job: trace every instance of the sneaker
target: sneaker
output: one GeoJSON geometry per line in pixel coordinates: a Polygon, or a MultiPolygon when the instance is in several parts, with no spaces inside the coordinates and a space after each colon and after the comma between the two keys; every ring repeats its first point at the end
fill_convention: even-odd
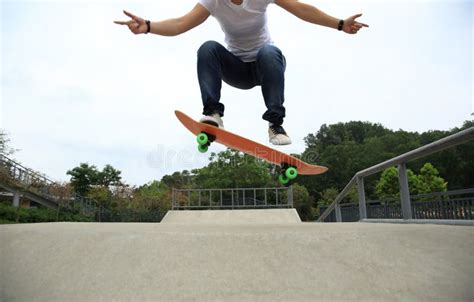
{"type": "Polygon", "coordinates": [[[269,135],[269,142],[275,145],[287,145],[291,144],[291,140],[289,136],[287,134],[284,129],[281,125],[278,125],[270,124],[268,131],[269,135]]]}
{"type": "Polygon", "coordinates": [[[203,116],[198,122],[210,124],[219,128],[225,129],[224,128],[223,121],[219,113],[214,113],[212,114],[203,116]]]}

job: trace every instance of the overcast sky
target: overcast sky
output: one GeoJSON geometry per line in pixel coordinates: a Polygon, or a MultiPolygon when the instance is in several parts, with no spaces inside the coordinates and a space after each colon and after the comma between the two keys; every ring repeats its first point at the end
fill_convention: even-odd
{"type": "MultiPolygon", "coordinates": [[[[129,184],[140,185],[175,171],[206,166],[208,156],[197,153],[195,139],[176,119],[173,112],[179,109],[199,119],[202,107],[196,73],[196,51],[205,40],[224,41],[223,32],[212,17],[199,27],[178,37],[163,37],[152,35],[134,36],[124,27],[114,24],[112,20],[128,20],[122,13],[123,8],[146,19],[157,20],[183,15],[195,5],[196,0],[156,1],[1,1],[1,78],[0,127],[9,133],[12,147],[20,149],[14,157],[27,166],[44,173],[55,180],[67,180],[66,171],[85,161],[101,169],[107,163],[122,171],[123,180],[129,184]]],[[[285,152],[302,152],[305,148],[303,138],[310,133],[315,133],[321,125],[357,120],[379,123],[391,129],[423,132],[434,129],[445,130],[462,125],[463,121],[472,119],[473,105],[473,1],[327,1],[306,0],[331,15],[342,19],[359,12],[364,14],[360,21],[371,25],[354,36],[303,22],[275,5],[270,5],[268,12],[270,32],[276,45],[282,50],[287,60],[285,104],[287,109],[285,127],[294,141],[292,145],[278,148],[285,152]]],[[[265,110],[259,87],[244,92],[224,85],[222,95],[226,108],[224,120],[226,129],[263,143],[267,142],[267,123],[260,118],[265,110]]],[[[223,146],[213,145],[211,151],[225,150],[223,146]]]]}

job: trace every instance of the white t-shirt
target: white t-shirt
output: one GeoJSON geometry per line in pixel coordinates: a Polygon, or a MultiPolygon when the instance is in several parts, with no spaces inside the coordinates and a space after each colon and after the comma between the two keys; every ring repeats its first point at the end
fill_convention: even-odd
{"type": "Polygon", "coordinates": [[[237,5],[228,0],[199,0],[199,3],[205,7],[209,11],[212,16],[216,18],[225,34],[225,40],[228,50],[245,62],[255,61],[258,50],[267,44],[273,43],[268,30],[266,9],[269,4],[274,2],[274,0],[243,0],[242,4],[237,5]]]}

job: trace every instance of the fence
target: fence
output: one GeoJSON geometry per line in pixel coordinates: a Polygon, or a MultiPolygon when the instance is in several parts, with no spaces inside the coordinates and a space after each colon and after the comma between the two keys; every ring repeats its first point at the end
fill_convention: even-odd
{"type": "Polygon", "coordinates": [[[238,209],[261,208],[293,208],[293,189],[291,186],[280,188],[247,188],[225,189],[173,189],[172,198],[172,210],[197,209],[238,209]]]}
{"type": "MultiPolygon", "coordinates": [[[[474,188],[469,189],[429,194],[423,194],[410,196],[411,200],[411,209],[414,219],[465,220],[474,220],[474,188]]],[[[403,219],[402,207],[399,199],[391,199],[368,201],[366,204],[367,219],[403,219]]],[[[349,222],[360,221],[359,203],[351,203],[349,204],[341,204],[340,207],[342,221],[349,222]]],[[[323,222],[336,222],[336,217],[335,212],[333,212],[325,218],[323,222]]],[[[321,212],[325,211],[328,207],[320,207],[321,212]]]]}

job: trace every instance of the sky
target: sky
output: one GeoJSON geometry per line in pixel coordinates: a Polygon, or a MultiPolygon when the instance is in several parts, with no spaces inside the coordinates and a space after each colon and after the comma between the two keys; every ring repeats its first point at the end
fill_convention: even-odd
{"type": "MultiPolygon", "coordinates": [[[[211,17],[200,26],[180,36],[133,35],[124,27],[114,24],[113,20],[128,20],[122,13],[123,8],[143,18],[155,21],[183,15],[195,5],[196,0],[164,1],[117,1],[107,0],[85,1],[0,1],[1,32],[0,127],[9,134],[12,147],[20,150],[13,157],[26,166],[43,173],[57,181],[68,181],[66,171],[86,162],[101,169],[108,163],[122,172],[122,181],[132,185],[142,185],[176,171],[204,167],[210,155],[197,152],[194,136],[180,124],[173,112],[178,109],[198,119],[201,115],[202,105],[196,72],[196,51],[204,41],[214,40],[224,44],[224,36],[217,22],[211,17]]],[[[472,1],[425,1],[417,0],[381,1],[327,1],[305,0],[332,16],[344,19],[357,13],[364,13],[359,20],[371,26],[355,35],[348,35],[336,30],[306,23],[273,4],[268,7],[269,28],[274,42],[283,52],[287,61],[285,92],[286,119],[284,125],[293,141],[293,145],[276,147],[283,152],[299,153],[305,150],[304,137],[319,130],[321,125],[352,121],[379,123],[390,129],[422,132],[430,130],[450,130],[473,118],[473,21],[474,13],[472,1]]],[[[223,84],[222,101],[226,106],[224,121],[227,130],[268,145],[267,123],[260,118],[265,109],[259,86],[251,90],[239,90],[223,84]]],[[[226,148],[215,143],[210,151],[221,152],[226,148]]]]}

